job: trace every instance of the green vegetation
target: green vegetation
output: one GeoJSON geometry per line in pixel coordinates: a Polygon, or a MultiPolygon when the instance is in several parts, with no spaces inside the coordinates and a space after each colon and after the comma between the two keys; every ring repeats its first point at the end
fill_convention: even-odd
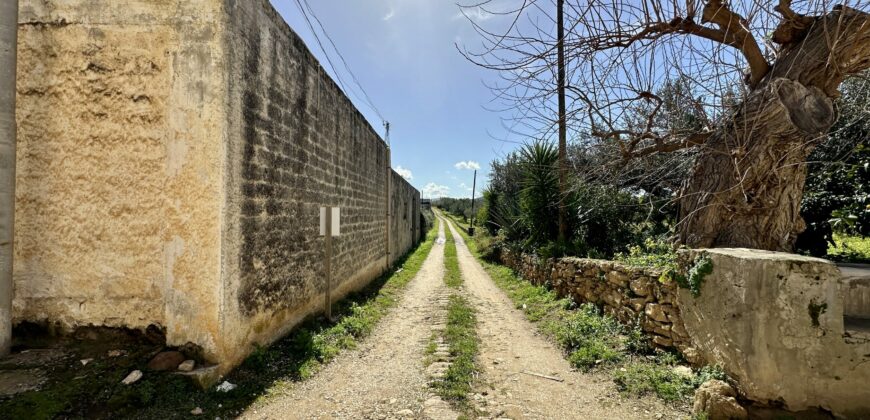
{"type": "Polygon", "coordinates": [[[592,304],[577,305],[570,299],[558,297],[555,292],[543,286],[537,286],[518,277],[510,268],[484,260],[480,255],[478,248],[465,232],[459,232],[495,283],[506,292],[518,309],[522,310],[528,319],[537,325],[539,331],[559,345],[565,352],[567,358],[576,368],[587,371],[603,371],[611,374],[619,390],[626,396],[638,396],[653,394],[666,401],[678,403],[686,402],[700,384],[711,378],[724,379],[725,375],[720,369],[708,367],[695,371],[685,367],[678,369],[680,357],[674,353],[654,352],[639,325],[631,327],[623,326],[611,317],[604,315],[592,304]]]}
{"type": "Polygon", "coordinates": [[[819,303],[815,300],[812,300],[808,306],[808,310],[811,320],[813,327],[820,327],[819,317],[826,312],[827,308],[827,303],[819,303]]]}
{"type": "Polygon", "coordinates": [[[829,244],[827,251],[827,257],[836,261],[860,263],[870,263],[870,236],[865,237],[844,235],[834,233],[832,244],[829,244]]]}
{"type": "Polygon", "coordinates": [[[446,237],[444,256],[446,270],[444,280],[447,285],[452,288],[459,288],[462,283],[462,276],[459,268],[455,240],[448,230],[446,237]]]}
{"type": "MultiPolygon", "coordinates": [[[[469,198],[454,198],[444,197],[434,200],[433,204],[451,214],[460,217],[464,221],[469,221],[474,215],[472,213],[472,200],[469,198]]],[[[482,198],[477,198],[474,202],[475,213],[482,207],[482,198]]]]}
{"type": "Polygon", "coordinates": [[[827,140],[821,143],[809,158],[804,196],[801,205],[801,214],[807,226],[806,230],[799,235],[796,246],[800,251],[816,256],[847,262],[870,262],[870,188],[870,121],[867,117],[868,101],[870,97],[870,84],[865,82],[869,72],[856,77],[847,79],[841,86],[842,95],[837,100],[840,117],[835,125],[830,129],[827,140]]]}
{"type": "Polygon", "coordinates": [[[450,349],[451,363],[444,376],[435,381],[432,385],[438,395],[458,408],[466,412],[471,409],[468,399],[477,369],[475,360],[478,350],[479,340],[476,333],[476,318],[474,310],[466,299],[458,294],[453,294],[450,298],[447,310],[448,314],[444,338],[450,349]]]}
{"type": "MultiPolygon", "coordinates": [[[[437,394],[465,414],[472,414],[473,408],[468,400],[478,368],[475,359],[478,352],[479,340],[476,331],[476,314],[468,301],[457,292],[452,292],[447,308],[447,322],[443,337],[444,341],[449,347],[451,362],[444,376],[433,382],[432,386],[437,394]]],[[[455,240],[447,227],[445,250],[445,284],[452,289],[458,289],[463,282],[458,260],[455,240]]],[[[435,348],[435,337],[433,337],[427,350],[433,352],[435,348]]]]}
{"type": "Polygon", "coordinates": [[[651,238],[647,238],[642,245],[629,246],[629,253],[616,253],[613,260],[619,261],[631,266],[657,268],[668,270],[669,269],[677,269],[677,253],[672,245],[662,240],[657,241],[651,238]]]}
{"type": "Polygon", "coordinates": [[[679,360],[668,354],[658,358],[655,362],[641,361],[629,364],[614,371],[613,376],[619,390],[625,394],[634,396],[655,395],[666,401],[675,402],[689,398],[700,385],[711,379],[726,380],[726,374],[718,367],[705,367],[694,373],[685,370],[681,371],[676,368],[679,360]]]}
{"type": "Polygon", "coordinates": [[[701,288],[706,276],[712,273],[713,267],[712,260],[706,255],[701,255],[696,260],[693,266],[689,271],[687,278],[688,287],[694,296],[696,297],[700,296],[701,288]]]}
{"type": "Polygon", "coordinates": [[[231,391],[201,390],[179,375],[147,372],[145,367],[156,350],[152,347],[137,346],[127,357],[105,358],[107,348],[91,355],[72,349],[77,358],[95,357],[84,369],[77,363],[64,363],[61,372],[52,373],[50,382],[41,390],[23,393],[12,399],[0,400],[0,412],[11,418],[31,418],[40,419],[80,417],[159,419],[186,417],[193,408],[200,407],[207,418],[236,416],[257,399],[264,398],[293,382],[308,378],[333,359],[344,349],[355,347],[397,303],[403,289],[416,274],[433,246],[436,229],[428,231],[426,239],[397,263],[396,268],[373,281],[364,289],[335,304],[333,311],[336,321],[330,322],[322,317],[311,317],[286,336],[268,347],[259,347],[225,379],[238,386],[231,391]],[[146,375],[138,382],[130,386],[120,385],[121,380],[133,369],[146,370],[146,375]]]}

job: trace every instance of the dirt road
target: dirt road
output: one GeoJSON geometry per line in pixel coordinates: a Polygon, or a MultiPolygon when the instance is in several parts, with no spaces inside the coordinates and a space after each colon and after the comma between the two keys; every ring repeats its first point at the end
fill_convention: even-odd
{"type": "Polygon", "coordinates": [[[456,242],[459,261],[464,281],[464,288],[478,313],[478,334],[481,339],[479,361],[482,371],[482,383],[475,398],[477,405],[491,417],[505,417],[513,419],[618,419],[655,418],[674,419],[685,418],[687,414],[676,410],[655,399],[624,399],[619,396],[610,378],[600,374],[590,374],[573,371],[559,349],[536,333],[536,329],[493,282],[480,264],[471,254],[451,223],[450,229],[456,242]],[[561,378],[560,382],[523,373],[528,372],[561,378]]]}
{"type": "Polygon", "coordinates": [[[311,379],[296,385],[281,395],[273,396],[250,407],[242,417],[256,419],[354,419],[419,418],[430,396],[423,364],[424,352],[432,333],[432,326],[442,318],[438,316],[444,307],[435,303],[444,293],[444,224],[442,223],[434,246],[415,278],[409,283],[400,302],[380,323],[372,334],[356,349],[342,354],[311,379]]]}
{"type": "Polygon", "coordinates": [[[536,333],[536,329],[493,282],[469,251],[452,224],[442,218],[436,243],[417,275],[409,284],[400,302],[358,349],[344,353],[314,377],[252,406],[242,417],[257,419],[387,419],[414,418],[454,419],[458,416],[430,392],[424,363],[425,349],[435,328],[443,328],[445,310],[443,302],[449,293],[444,282],[444,239],[446,225],[455,240],[464,283],[459,292],[468,297],[477,311],[481,377],[472,401],[483,418],[538,419],[574,419],[683,418],[687,415],[654,399],[624,399],[619,396],[610,378],[601,374],[589,374],[573,371],[559,349],[536,333]],[[528,374],[530,373],[562,378],[561,382],[528,374]]]}

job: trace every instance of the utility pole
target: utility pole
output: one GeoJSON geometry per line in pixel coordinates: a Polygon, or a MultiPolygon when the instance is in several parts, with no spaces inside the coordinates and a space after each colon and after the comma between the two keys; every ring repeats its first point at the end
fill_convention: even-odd
{"type": "Polygon", "coordinates": [[[563,244],[567,241],[567,211],[564,201],[566,197],[567,187],[567,157],[566,100],[565,42],[564,25],[564,17],[563,12],[564,0],[557,0],[557,51],[558,67],[557,71],[559,119],[559,191],[558,214],[558,241],[563,244]]]}
{"type": "Polygon", "coordinates": [[[468,232],[470,236],[474,236],[474,228],[475,214],[474,210],[475,208],[475,204],[474,199],[475,201],[476,183],[476,176],[477,170],[474,170],[473,186],[471,200],[471,217],[470,224],[468,232]]]}
{"type": "Polygon", "coordinates": [[[385,200],[386,206],[385,219],[385,230],[386,234],[385,241],[385,270],[389,270],[391,266],[390,238],[391,234],[390,230],[391,224],[391,212],[392,208],[391,197],[392,182],[391,153],[389,144],[390,130],[390,122],[384,121],[386,149],[386,178],[385,182],[386,194],[385,200]]]}
{"type": "Polygon", "coordinates": [[[0,357],[9,354],[11,347],[13,285],[13,257],[16,156],[16,97],[18,0],[0,2],[0,357]]]}

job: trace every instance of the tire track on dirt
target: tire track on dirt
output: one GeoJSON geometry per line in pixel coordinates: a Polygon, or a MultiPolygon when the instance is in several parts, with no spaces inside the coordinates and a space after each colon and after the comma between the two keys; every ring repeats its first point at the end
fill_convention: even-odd
{"type": "Polygon", "coordinates": [[[491,418],[505,417],[513,419],[572,419],[684,418],[685,414],[654,398],[626,399],[619,395],[610,377],[599,373],[585,373],[574,371],[559,349],[545,338],[536,333],[536,328],[490,278],[483,268],[470,252],[450,221],[448,226],[456,242],[457,252],[466,290],[478,313],[478,334],[481,340],[479,358],[482,380],[473,399],[481,414],[491,418]],[[523,373],[528,372],[560,378],[561,382],[523,373]]]}

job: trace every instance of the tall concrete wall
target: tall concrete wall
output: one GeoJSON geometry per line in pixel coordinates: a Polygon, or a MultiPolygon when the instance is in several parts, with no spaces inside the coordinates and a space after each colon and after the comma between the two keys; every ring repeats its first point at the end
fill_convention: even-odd
{"type": "Polygon", "coordinates": [[[19,132],[14,321],[52,322],[69,328],[86,325],[144,328],[152,324],[164,327],[171,346],[194,342],[224,372],[248,355],[254,343],[265,344],[284,334],[306,315],[322,309],[325,289],[323,240],[318,234],[320,205],[341,207],[341,236],[334,240],[332,295],[337,298],[370,282],[419,239],[419,193],[390,169],[386,145],[266,0],[179,0],[104,2],[81,0],[23,0],[19,20],[19,132]]]}
{"type": "Polygon", "coordinates": [[[341,208],[341,236],[333,240],[333,298],[361,287],[382,273],[398,254],[404,254],[418,238],[406,225],[409,215],[394,210],[419,200],[419,193],[388,167],[388,147],[333,81],[303,43],[266,0],[227,1],[229,24],[225,37],[229,66],[228,90],[227,197],[223,237],[224,251],[225,329],[229,338],[227,351],[237,357],[247,353],[246,343],[266,342],[283,333],[306,315],[322,308],[325,291],[323,241],[318,235],[320,206],[336,206],[341,208]],[[391,260],[387,262],[387,177],[393,177],[392,197],[391,260]]]}
{"type": "Polygon", "coordinates": [[[421,234],[420,221],[420,193],[395,171],[391,171],[391,203],[390,250],[390,263],[394,262],[399,258],[419,239],[421,234]]]}

